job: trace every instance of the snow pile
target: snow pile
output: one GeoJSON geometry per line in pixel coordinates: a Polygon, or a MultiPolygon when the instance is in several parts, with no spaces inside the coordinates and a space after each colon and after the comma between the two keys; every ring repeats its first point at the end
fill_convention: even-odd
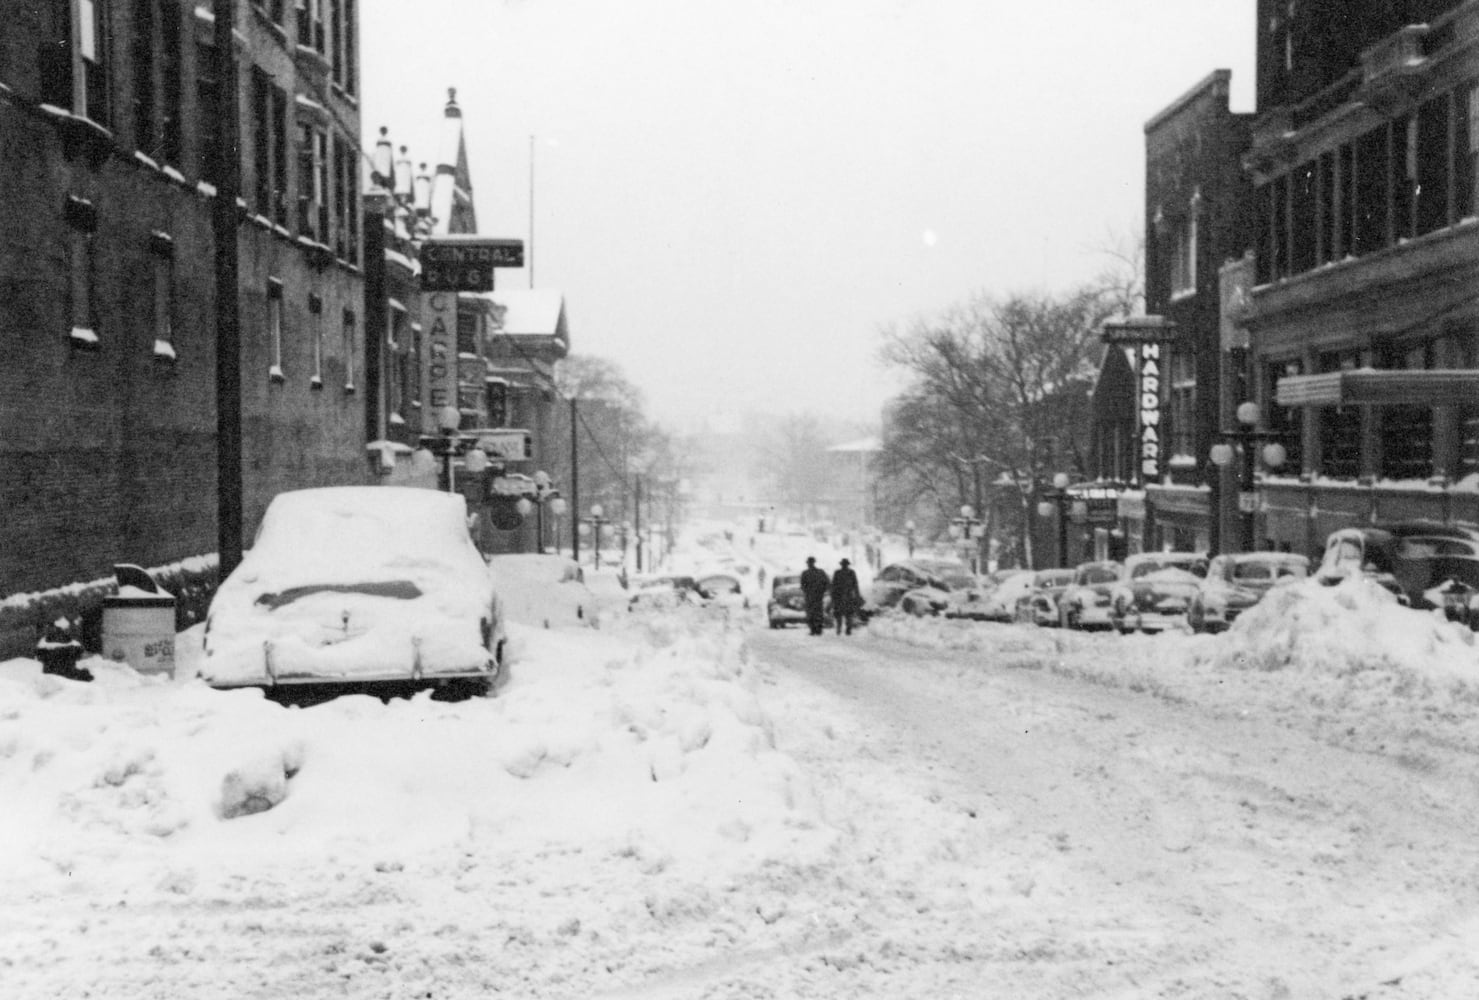
{"type": "Polygon", "coordinates": [[[307,709],[284,709],[252,691],[216,692],[195,681],[168,682],[98,658],[83,661],[100,679],[89,685],[42,674],[34,660],[14,660],[0,666],[0,849],[17,868],[106,877],[108,860],[124,854],[153,862],[235,864],[256,855],[290,857],[360,844],[392,851],[494,836],[503,847],[547,851],[552,843],[640,850],[664,864],[696,859],[790,856],[818,827],[814,797],[793,762],[775,749],[770,719],[755,696],[755,676],[734,634],[702,635],[672,627],[619,637],[587,631],[515,630],[515,681],[499,698],[445,704],[423,695],[386,704],[367,696],[346,697],[307,709]]]}
{"type": "Polygon", "coordinates": [[[511,554],[492,556],[489,561],[504,612],[510,621],[540,627],[558,627],[564,625],[599,625],[599,604],[591,589],[583,582],[583,570],[568,557],[550,554],[511,554]]]}
{"type": "Polygon", "coordinates": [[[1459,681],[1479,680],[1479,651],[1475,650],[1474,635],[1468,628],[1446,621],[1440,613],[1416,612],[1401,605],[1391,593],[1366,578],[1355,576],[1329,587],[1313,580],[1273,588],[1262,600],[1233,623],[1228,644],[1217,652],[1216,662],[1221,666],[1268,671],[1292,669],[1344,676],[1370,671],[1381,671],[1410,680],[1434,681],[1446,676],[1459,681]]]}

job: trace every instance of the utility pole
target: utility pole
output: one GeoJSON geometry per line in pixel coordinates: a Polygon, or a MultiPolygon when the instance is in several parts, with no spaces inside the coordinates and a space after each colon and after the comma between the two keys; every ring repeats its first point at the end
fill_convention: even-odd
{"type": "Polygon", "coordinates": [[[569,402],[571,431],[570,505],[572,534],[572,560],[579,564],[579,509],[578,450],[578,411],[576,398],[572,397],[569,402]]]}
{"type": "Polygon", "coordinates": [[[214,68],[217,79],[216,101],[212,113],[215,120],[216,140],[214,152],[216,196],[213,204],[212,223],[215,251],[216,389],[217,428],[217,502],[219,576],[223,579],[241,562],[243,546],[243,518],[241,342],[239,307],[239,265],[238,258],[239,136],[234,29],[236,0],[216,0],[214,28],[214,68]]]}
{"type": "Polygon", "coordinates": [[[634,478],[634,524],[635,546],[635,566],[638,573],[643,572],[643,553],[641,515],[642,485],[641,475],[637,474],[634,478]]]}

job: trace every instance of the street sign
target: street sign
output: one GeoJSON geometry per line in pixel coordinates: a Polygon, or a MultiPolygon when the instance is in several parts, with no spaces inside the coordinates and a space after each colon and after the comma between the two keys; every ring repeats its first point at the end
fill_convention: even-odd
{"type": "Polygon", "coordinates": [[[423,291],[493,291],[494,268],[521,268],[524,264],[524,245],[522,240],[467,236],[445,236],[426,239],[420,247],[419,258],[422,269],[421,282],[423,291]]]}
{"type": "Polygon", "coordinates": [[[522,461],[534,458],[533,439],[530,431],[523,429],[486,429],[473,432],[477,441],[477,446],[487,453],[490,459],[505,461],[522,461]]]}
{"type": "Polygon", "coordinates": [[[1256,512],[1258,503],[1258,495],[1256,491],[1246,490],[1240,490],[1238,496],[1238,508],[1241,513],[1252,513],[1256,512]]]}

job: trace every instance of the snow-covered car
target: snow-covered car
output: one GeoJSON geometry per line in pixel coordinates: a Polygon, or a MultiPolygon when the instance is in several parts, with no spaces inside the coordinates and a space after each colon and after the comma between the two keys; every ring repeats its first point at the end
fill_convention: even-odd
{"type": "Polygon", "coordinates": [[[252,548],[219,587],[208,612],[200,674],[212,687],[271,687],[403,682],[475,692],[490,690],[502,675],[506,627],[494,576],[469,535],[466,502],[457,494],[403,487],[349,486],[286,491],[270,501],[252,548]]]}
{"type": "Polygon", "coordinates": [[[1059,622],[1058,600],[1074,579],[1074,569],[1051,569],[1039,571],[1035,574],[1031,589],[1017,599],[1014,614],[1014,621],[1049,627],[1057,626],[1059,622]]]}
{"type": "Polygon", "coordinates": [[[1411,606],[1418,609],[1441,608],[1449,619],[1473,626],[1479,625],[1479,527],[1465,523],[1416,520],[1396,522],[1377,522],[1372,528],[1384,531],[1393,538],[1392,572],[1411,606]]]}
{"type": "Polygon", "coordinates": [[[1260,600],[1276,585],[1306,578],[1309,571],[1309,560],[1306,556],[1283,552],[1266,551],[1220,555],[1212,559],[1187,612],[1187,623],[1194,632],[1225,630],[1241,614],[1260,600]]]}
{"type": "Polygon", "coordinates": [[[741,580],[737,576],[725,573],[713,573],[696,578],[695,586],[701,599],[706,603],[747,609],[750,605],[741,580]]]}
{"type": "Polygon", "coordinates": [[[1096,561],[1081,564],[1075,568],[1073,579],[1058,600],[1059,624],[1066,629],[1110,628],[1111,592],[1122,576],[1124,565],[1116,561],[1096,561]]]}
{"type": "Polygon", "coordinates": [[[1208,561],[1206,555],[1190,552],[1149,552],[1132,555],[1126,559],[1123,576],[1113,587],[1110,596],[1110,621],[1117,631],[1158,631],[1181,625],[1207,571],[1208,561]]]}
{"type": "Polygon", "coordinates": [[[1410,603],[1410,599],[1394,572],[1393,559],[1396,546],[1394,537],[1384,530],[1364,526],[1338,529],[1327,537],[1319,566],[1314,575],[1316,580],[1325,585],[1334,585],[1353,575],[1364,576],[1390,592],[1404,603],[1410,603]]]}
{"type": "Polygon", "coordinates": [[[704,599],[699,591],[697,579],[693,576],[668,574],[636,577],[630,581],[631,595],[628,599],[628,609],[633,611],[670,609],[681,606],[702,603],[704,599]]]}
{"type": "MultiPolygon", "coordinates": [[[[772,589],[767,604],[767,618],[770,629],[779,629],[791,624],[806,624],[806,619],[804,594],[800,588],[800,574],[779,574],[773,578],[771,585],[772,589]]],[[[824,613],[826,624],[831,625],[830,610],[830,595],[824,599],[824,613]]]]}
{"type": "Polygon", "coordinates": [[[1007,576],[985,593],[979,602],[979,619],[988,621],[1009,622],[1014,620],[1018,600],[1030,592],[1033,588],[1037,573],[1031,570],[1020,570],[1007,576]]]}
{"type": "Polygon", "coordinates": [[[869,613],[898,607],[906,593],[924,588],[928,588],[947,593],[957,586],[967,587],[975,582],[966,565],[956,560],[934,559],[909,559],[889,564],[879,572],[865,594],[865,609],[869,613]]]}

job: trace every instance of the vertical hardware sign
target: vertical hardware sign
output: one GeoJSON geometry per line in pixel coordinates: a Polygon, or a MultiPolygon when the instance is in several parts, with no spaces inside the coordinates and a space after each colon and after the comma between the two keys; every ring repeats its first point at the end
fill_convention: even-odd
{"type": "Polygon", "coordinates": [[[1160,391],[1160,343],[1144,342],[1139,344],[1137,353],[1139,390],[1138,395],[1139,427],[1139,469],[1142,483],[1154,482],[1160,478],[1162,444],[1160,432],[1161,414],[1160,391]]]}
{"type": "Polygon", "coordinates": [[[428,406],[426,412],[432,421],[441,408],[455,404],[456,354],[457,292],[432,292],[424,296],[427,325],[427,358],[426,389],[428,406]]]}

